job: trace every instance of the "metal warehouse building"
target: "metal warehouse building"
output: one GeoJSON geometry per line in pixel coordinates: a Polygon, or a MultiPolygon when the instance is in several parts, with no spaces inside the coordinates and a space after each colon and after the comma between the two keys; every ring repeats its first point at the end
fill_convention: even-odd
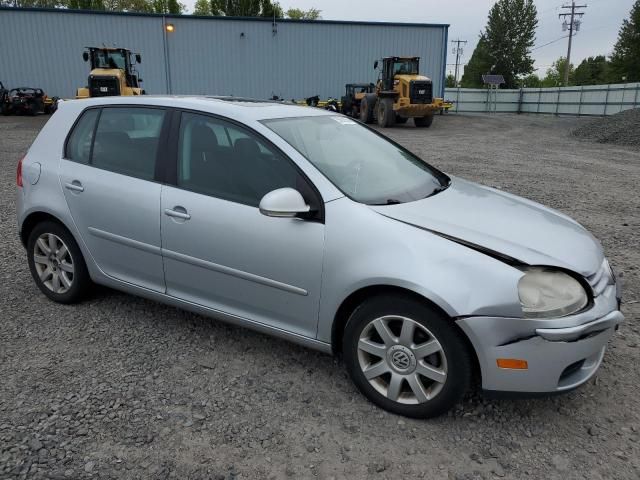
{"type": "Polygon", "coordinates": [[[77,87],[86,85],[89,67],[81,58],[85,46],[117,45],[142,54],[142,63],[138,68],[148,94],[211,94],[268,98],[274,95],[287,99],[300,99],[318,94],[323,98],[342,95],[345,83],[376,81],[377,76],[372,63],[383,56],[421,56],[421,73],[434,79],[434,91],[444,94],[448,25],[368,22],[270,20],[257,18],[177,16],[59,10],[0,8],[0,81],[10,88],[18,86],[42,87],[50,96],[73,97],[77,87]],[[166,32],[165,23],[174,25],[173,32],[166,32]]]}

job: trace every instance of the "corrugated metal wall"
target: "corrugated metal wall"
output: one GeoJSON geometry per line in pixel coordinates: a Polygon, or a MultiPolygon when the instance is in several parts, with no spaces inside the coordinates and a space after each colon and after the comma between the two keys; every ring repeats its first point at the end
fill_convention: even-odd
{"type": "Polygon", "coordinates": [[[44,88],[50,95],[69,97],[74,96],[76,87],[85,85],[89,69],[81,57],[84,46],[105,44],[122,46],[141,53],[143,61],[139,68],[147,93],[206,94],[230,95],[267,98],[274,94],[287,99],[298,99],[317,94],[324,98],[342,95],[345,83],[376,81],[373,60],[390,55],[421,56],[421,73],[434,78],[434,92],[442,92],[446,60],[447,26],[437,25],[278,21],[274,34],[272,22],[260,20],[203,18],[185,16],[165,18],[176,27],[174,32],[164,35],[163,16],[151,16],[9,9],[0,9],[0,79],[7,86],[36,86],[44,88]]]}
{"type": "Polygon", "coordinates": [[[499,89],[496,95],[493,91],[490,98],[486,89],[447,88],[445,98],[455,103],[452,112],[472,112],[533,113],[571,115],[585,115],[598,116],[615,114],[625,110],[640,107],[640,83],[631,83],[627,84],[618,84],[575,87],[504,89],[499,89]]]}

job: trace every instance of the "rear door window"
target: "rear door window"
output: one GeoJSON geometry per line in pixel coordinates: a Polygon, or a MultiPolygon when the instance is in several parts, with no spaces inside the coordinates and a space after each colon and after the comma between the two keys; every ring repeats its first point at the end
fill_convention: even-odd
{"type": "Polygon", "coordinates": [[[98,121],[94,142],[91,162],[93,166],[118,173],[143,179],[152,180],[155,172],[156,160],[162,127],[166,114],[165,110],[145,107],[112,107],[103,109],[98,121]]]}

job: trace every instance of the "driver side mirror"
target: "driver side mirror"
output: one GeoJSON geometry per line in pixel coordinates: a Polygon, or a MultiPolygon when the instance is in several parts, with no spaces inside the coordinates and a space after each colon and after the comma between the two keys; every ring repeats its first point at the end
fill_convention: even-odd
{"type": "Polygon", "coordinates": [[[377,69],[378,65],[378,64],[379,63],[377,59],[374,63],[374,70],[377,69]]]}
{"type": "Polygon", "coordinates": [[[306,204],[305,200],[297,190],[288,187],[274,190],[266,194],[260,202],[259,207],[260,212],[265,216],[285,218],[293,218],[300,214],[308,213],[310,210],[310,206],[306,204]]]}
{"type": "Polygon", "coordinates": [[[84,53],[83,51],[83,59],[86,63],[89,59],[89,53],[85,51],[84,53]]]}
{"type": "Polygon", "coordinates": [[[141,64],[141,56],[138,52],[136,55],[135,53],[135,58],[137,63],[140,64],[141,64]]]}

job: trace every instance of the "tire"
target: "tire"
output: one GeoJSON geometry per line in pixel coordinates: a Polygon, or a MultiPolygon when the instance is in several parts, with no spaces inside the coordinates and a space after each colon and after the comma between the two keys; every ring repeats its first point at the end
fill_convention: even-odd
{"type": "Polygon", "coordinates": [[[56,302],[65,304],[76,303],[83,299],[92,283],[82,254],[72,235],[61,224],[51,221],[45,221],[35,226],[29,236],[27,244],[27,256],[30,271],[37,286],[48,298],[56,302]],[[51,253],[52,251],[61,252],[57,255],[51,253]],[[62,246],[66,246],[66,252],[62,251],[62,246]]]}
{"type": "Polygon", "coordinates": [[[364,123],[369,124],[373,123],[374,119],[374,115],[375,107],[377,102],[377,98],[375,94],[368,94],[361,100],[360,109],[360,120],[364,123]]]}
{"type": "Polygon", "coordinates": [[[415,117],[414,119],[414,123],[416,127],[423,128],[428,128],[432,125],[434,117],[433,114],[422,117],[415,117]]]}
{"type": "Polygon", "coordinates": [[[404,117],[397,115],[396,114],[395,122],[398,124],[406,124],[408,120],[408,117],[404,117]]]}
{"type": "Polygon", "coordinates": [[[395,122],[395,113],[393,110],[393,99],[389,98],[380,98],[377,104],[378,108],[377,113],[377,122],[379,126],[384,128],[388,128],[393,126],[395,122]]]}
{"type": "Polygon", "coordinates": [[[357,387],[367,398],[380,407],[393,413],[414,418],[428,418],[440,415],[452,408],[463,396],[471,384],[472,370],[472,359],[462,334],[456,330],[451,320],[426,303],[406,296],[389,295],[370,298],[357,307],[349,319],[344,332],[342,350],[348,372],[357,387]],[[379,331],[388,332],[387,342],[383,341],[379,331]],[[427,373],[432,380],[422,374],[427,373]],[[403,327],[406,323],[406,336],[403,327]]]}

